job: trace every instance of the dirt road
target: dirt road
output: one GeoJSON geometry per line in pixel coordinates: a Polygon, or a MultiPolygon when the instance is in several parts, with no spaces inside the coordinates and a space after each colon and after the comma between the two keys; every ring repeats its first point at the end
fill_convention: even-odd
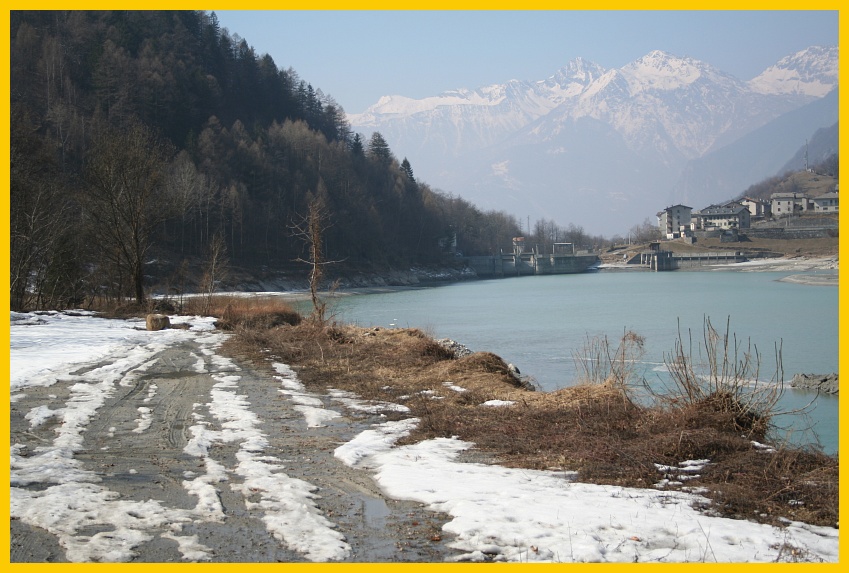
{"type": "Polygon", "coordinates": [[[327,396],[285,393],[273,371],[259,372],[215,353],[213,345],[200,337],[190,337],[161,349],[140,363],[130,361],[116,371],[114,361],[84,365],[49,386],[31,387],[12,399],[10,417],[12,467],[11,562],[114,561],[153,562],[206,561],[220,562],[377,561],[441,562],[455,554],[441,537],[445,517],[426,510],[416,503],[385,499],[368,473],[348,467],[332,456],[335,448],[371,425],[377,415],[348,410],[327,396]],[[341,415],[325,421],[323,426],[310,428],[299,406],[306,401],[341,415]]]}

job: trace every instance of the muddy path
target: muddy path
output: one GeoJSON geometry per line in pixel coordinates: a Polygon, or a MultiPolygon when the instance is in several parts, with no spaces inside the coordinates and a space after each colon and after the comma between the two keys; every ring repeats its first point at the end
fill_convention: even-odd
{"type": "Polygon", "coordinates": [[[10,443],[12,450],[11,562],[118,561],[145,562],[296,562],[305,561],[402,562],[441,562],[457,554],[446,545],[441,528],[447,518],[412,502],[386,499],[367,471],[350,468],[334,457],[334,449],[378,421],[377,415],[348,410],[327,395],[293,396],[284,392],[270,367],[266,372],[217,354],[212,343],[191,335],[138,361],[108,361],[79,367],[48,386],[30,387],[13,397],[10,408],[10,443]],[[340,415],[317,427],[310,427],[298,407],[305,399],[340,415]],[[283,490],[301,492],[291,498],[283,490]]]}

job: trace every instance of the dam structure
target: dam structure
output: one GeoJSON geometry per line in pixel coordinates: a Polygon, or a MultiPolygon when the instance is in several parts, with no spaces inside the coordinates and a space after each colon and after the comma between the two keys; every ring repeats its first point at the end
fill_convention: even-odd
{"type": "Polygon", "coordinates": [[[495,255],[462,257],[465,264],[481,278],[502,278],[518,276],[572,274],[584,272],[596,265],[599,261],[598,255],[587,251],[576,251],[572,243],[555,243],[551,253],[541,253],[538,248],[526,249],[524,237],[515,237],[513,241],[513,252],[495,255]]]}

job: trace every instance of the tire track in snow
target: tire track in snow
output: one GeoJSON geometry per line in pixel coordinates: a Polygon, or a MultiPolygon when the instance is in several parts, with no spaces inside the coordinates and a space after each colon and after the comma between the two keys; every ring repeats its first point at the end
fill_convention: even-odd
{"type": "MultiPolygon", "coordinates": [[[[47,372],[37,387],[17,389],[12,408],[11,485],[10,517],[20,522],[21,540],[35,527],[54,534],[66,555],[51,555],[50,560],[94,561],[234,559],[226,554],[264,546],[252,559],[301,561],[296,554],[267,547],[282,542],[300,550],[308,560],[343,559],[347,550],[342,537],[311,503],[315,486],[281,474],[282,463],[262,452],[263,439],[258,429],[259,420],[249,415],[249,405],[237,401],[225,406],[236,394],[228,388],[214,388],[214,383],[234,381],[225,374],[238,369],[232,362],[215,354],[214,347],[223,339],[220,335],[177,333],[177,346],[157,342],[128,347],[120,358],[88,364],[78,363],[71,372],[47,372]],[[197,469],[197,459],[180,451],[188,442],[190,418],[195,404],[215,401],[218,396],[219,435],[244,439],[229,469],[213,459],[203,459],[204,474],[192,477],[191,471],[197,469]],[[183,534],[183,528],[210,539],[232,538],[235,531],[248,532],[249,541],[220,551],[201,542],[195,533],[183,534]],[[278,541],[263,539],[249,523],[258,518],[278,541]],[[217,535],[204,524],[219,524],[230,517],[238,522],[217,535]],[[243,481],[230,485],[235,495],[218,489],[229,473],[243,481]],[[232,432],[233,415],[252,420],[241,432],[232,432]],[[294,538],[291,530],[311,519],[312,528],[300,527],[301,533],[294,538]],[[151,559],[148,547],[157,547],[161,557],[151,559]],[[163,548],[176,548],[174,554],[161,559],[163,548]],[[303,499],[292,502],[291,490],[295,489],[303,499]],[[290,495],[277,495],[274,491],[288,491],[290,495]],[[226,511],[220,498],[229,501],[226,511]],[[256,502],[256,491],[264,492],[256,502]]],[[[23,552],[29,541],[20,542],[23,552]]]]}

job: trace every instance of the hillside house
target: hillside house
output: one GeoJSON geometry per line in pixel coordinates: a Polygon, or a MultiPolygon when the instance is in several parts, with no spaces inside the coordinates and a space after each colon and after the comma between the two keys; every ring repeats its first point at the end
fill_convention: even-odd
{"type": "Polygon", "coordinates": [[[749,228],[751,224],[751,215],[749,210],[745,205],[735,202],[720,206],[716,205],[708,207],[699,211],[699,212],[693,216],[697,219],[695,228],[703,230],[726,229],[742,229],[749,228]]]}
{"type": "Polygon", "coordinates": [[[770,202],[765,200],[748,197],[744,197],[738,201],[740,204],[748,208],[752,219],[759,219],[770,218],[772,211],[770,202]]]}
{"type": "Polygon", "coordinates": [[[810,201],[814,202],[814,212],[830,213],[834,213],[838,212],[838,191],[831,191],[814,198],[810,201]]]}
{"type": "Polygon", "coordinates": [[[806,194],[797,192],[773,193],[770,198],[771,202],[771,207],[773,216],[778,217],[791,215],[812,210],[813,206],[806,194]]]}
{"type": "Polygon", "coordinates": [[[690,229],[691,225],[691,220],[692,208],[687,206],[678,204],[667,208],[657,213],[659,232],[668,239],[680,237],[690,229]]]}

